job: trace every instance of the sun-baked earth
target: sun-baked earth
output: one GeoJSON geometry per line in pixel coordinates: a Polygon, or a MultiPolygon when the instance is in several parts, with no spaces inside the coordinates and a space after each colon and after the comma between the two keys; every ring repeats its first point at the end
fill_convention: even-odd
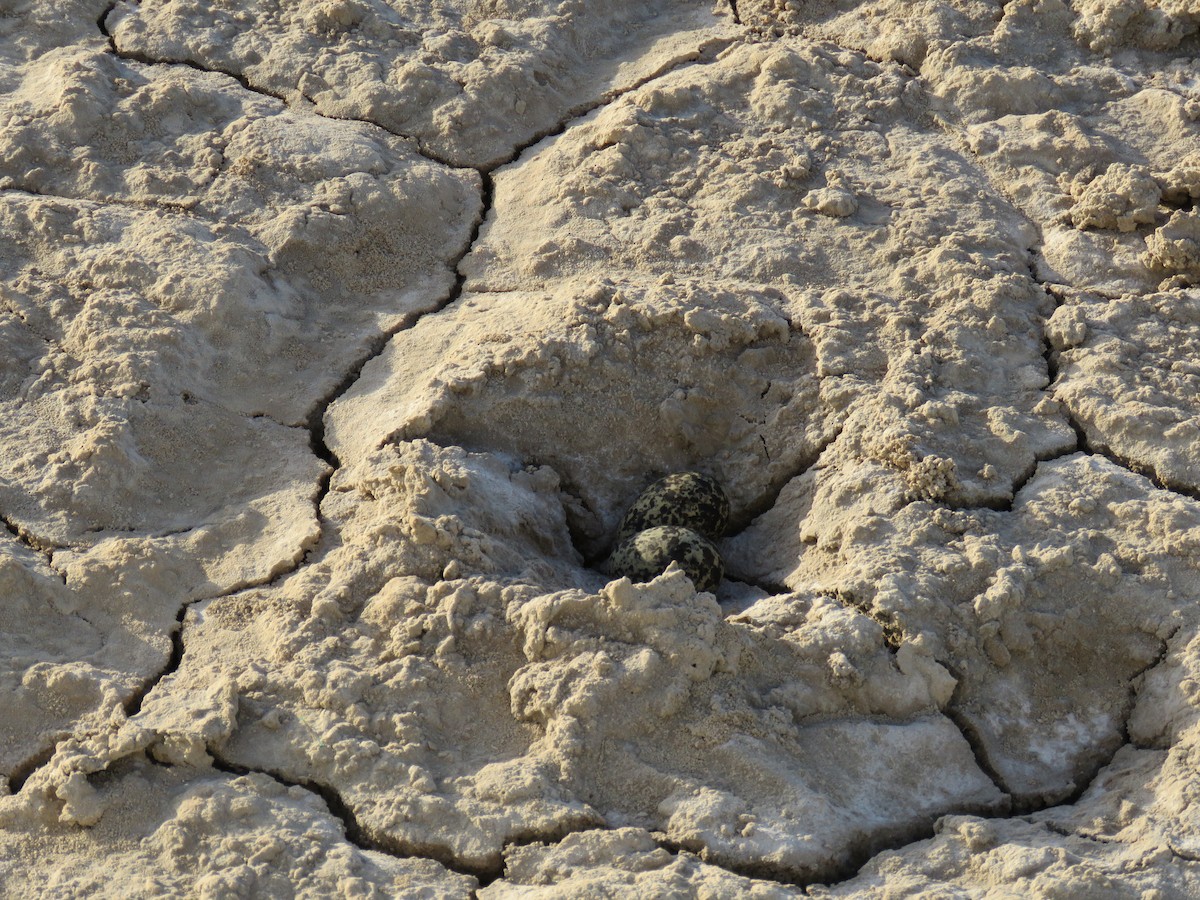
{"type": "Polygon", "coordinates": [[[1176,0],[667,0],[437,0],[116,0],[0,0],[0,841],[0,895],[18,897],[459,897],[1196,898],[1200,888],[1200,9],[1176,0]],[[632,532],[683,524],[712,538],[726,577],[701,584],[680,570],[620,579],[602,567],[626,513],[655,476],[702,471],[727,493],[728,511],[709,522],[637,522],[632,532]]]}

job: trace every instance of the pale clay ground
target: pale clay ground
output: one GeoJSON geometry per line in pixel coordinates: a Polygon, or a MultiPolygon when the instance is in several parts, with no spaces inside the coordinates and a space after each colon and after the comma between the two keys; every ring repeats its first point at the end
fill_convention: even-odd
{"type": "Polygon", "coordinates": [[[1193,898],[1200,895],[1200,6],[1197,0],[662,0],[248,0],[0,0],[0,515],[0,895],[16,897],[945,898],[1193,898]],[[675,569],[647,585],[608,580],[599,567],[624,509],[653,477],[698,468],[725,484],[734,507],[721,588],[702,595],[675,569]]]}

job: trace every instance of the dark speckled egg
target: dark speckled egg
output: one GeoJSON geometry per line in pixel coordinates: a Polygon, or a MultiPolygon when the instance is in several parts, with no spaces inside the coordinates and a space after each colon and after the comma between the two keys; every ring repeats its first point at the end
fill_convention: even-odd
{"type": "Polygon", "coordinates": [[[646,582],[662,574],[672,561],[677,562],[693,583],[697,591],[715,591],[723,576],[723,563],[717,549],[710,540],[693,530],[675,525],[661,525],[640,531],[622,540],[613,552],[609,562],[609,570],[612,575],[629,577],[634,582],[646,582]]]}
{"type": "Polygon", "coordinates": [[[618,544],[630,535],[658,526],[679,526],[697,532],[712,541],[720,539],[724,534],[730,516],[730,504],[725,492],[715,479],[697,472],[683,472],[669,475],[653,483],[640,494],[621,522],[616,539],[618,544]]]}

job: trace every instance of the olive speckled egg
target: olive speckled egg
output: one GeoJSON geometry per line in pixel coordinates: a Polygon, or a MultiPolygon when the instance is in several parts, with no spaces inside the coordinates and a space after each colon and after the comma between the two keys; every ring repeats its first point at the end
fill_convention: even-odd
{"type": "Polygon", "coordinates": [[[620,542],[610,558],[609,569],[613,576],[625,576],[636,582],[648,581],[663,573],[672,561],[676,561],[693,583],[697,591],[715,591],[723,576],[723,565],[719,552],[710,540],[695,531],[675,525],[664,525],[642,530],[620,542]]]}
{"type": "Polygon", "coordinates": [[[669,475],[653,483],[641,493],[624,517],[618,530],[617,543],[638,532],[658,526],[679,526],[697,532],[712,541],[720,539],[724,534],[730,516],[730,504],[725,492],[715,479],[697,472],[683,472],[669,475]]]}

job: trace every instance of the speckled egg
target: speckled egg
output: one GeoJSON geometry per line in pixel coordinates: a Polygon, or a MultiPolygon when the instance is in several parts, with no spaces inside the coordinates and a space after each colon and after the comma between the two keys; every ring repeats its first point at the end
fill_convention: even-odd
{"type": "Polygon", "coordinates": [[[730,504],[725,492],[715,479],[697,472],[683,472],[669,475],[653,483],[640,494],[621,522],[616,541],[620,544],[627,536],[658,526],[679,526],[697,532],[712,541],[720,539],[724,534],[730,516],[730,504]]]}
{"type": "Polygon", "coordinates": [[[663,573],[672,561],[676,561],[692,581],[697,591],[715,591],[723,576],[723,562],[717,549],[710,540],[693,530],[675,525],[663,525],[642,530],[620,542],[610,557],[609,570],[613,576],[625,576],[636,582],[648,581],[663,573]]]}

